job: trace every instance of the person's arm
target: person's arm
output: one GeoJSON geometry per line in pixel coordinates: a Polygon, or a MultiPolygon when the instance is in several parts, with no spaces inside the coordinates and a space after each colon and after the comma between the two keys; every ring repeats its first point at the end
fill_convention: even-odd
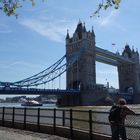
{"type": "Polygon", "coordinates": [[[128,107],[126,105],[125,107],[127,116],[128,115],[135,115],[136,113],[128,107]]]}

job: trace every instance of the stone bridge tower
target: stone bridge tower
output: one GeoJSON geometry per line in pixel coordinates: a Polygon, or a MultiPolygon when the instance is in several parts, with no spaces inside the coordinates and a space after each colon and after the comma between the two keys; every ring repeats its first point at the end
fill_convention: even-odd
{"type": "Polygon", "coordinates": [[[95,86],[96,82],[96,78],[95,57],[96,57],[95,50],[95,35],[92,27],[92,31],[87,31],[84,23],[83,25],[80,20],[75,31],[72,37],[69,36],[69,32],[67,32],[66,41],[66,60],[68,64],[73,54],[82,50],[84,50],[82,54],[78,60],[67,70],[66,77],[66,83],[67,89],[77,89],[86,90],[91,89],[95,86]]]}
{"type": "Polygon", "coordinates": [[[120,66],[118,66],[118,70],[119,82],[120,92],[128,92],[131,87],[135,94],[136,93],[140,93],[140,67],[139,54],[137,50],[135,51],[134,49],[130,49],[129,45],[126,45],[124,51],[123,50],[122,56],[128,59],[129,59],[135,63],[133,64],[129,64],[123,63],[122,62],[120,66]]]}

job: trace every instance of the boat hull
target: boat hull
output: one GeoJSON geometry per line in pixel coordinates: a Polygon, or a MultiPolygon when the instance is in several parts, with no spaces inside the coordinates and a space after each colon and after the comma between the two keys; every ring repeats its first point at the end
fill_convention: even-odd
{"type": "Polygon", "coordinates": [[[26,103],[22,103],[21,106],[42,106],[44,104],[34,104],[26,103]]]}

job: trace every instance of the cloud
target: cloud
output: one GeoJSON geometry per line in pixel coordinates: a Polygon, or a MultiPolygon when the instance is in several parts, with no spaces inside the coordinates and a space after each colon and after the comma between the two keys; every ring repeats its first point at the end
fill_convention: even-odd
{"type": "Polygon", "coordinates": [[[1,63],[0,68],[1,69],[12,69],[23,68],[36,69],[40,69],[40,65],[35,65],[25,62],[21,61],[17,61],[6,65],[2,65],[1,63]]]}
{"type": "Polygon", "coordinates": [[[98,21],[99,25],[103,27],[110,26],[112,24],[114,24],[115,17],[119,14],[119,10],[112,10],[109,14],[108,16],[102,18],[101,16],[98,21]]]}
{"type": "Polygon", "coordinates": [[[71,22],[64,20],[53,20],[45,18],[41,17],[43,18],[37,19],[39,20],[35,19],[25,19],[19,22],[22,25],[30,29],[47,38],[50,40],[57,42],[61,42],[60,43],[64,42],[64,37],[66,36],[66,32],[67,28],[75,26],[75,24],[71,22]]]}
{"type": "Polygon", "coordinates": [[[4,24],[0,24],[0,33],[9,33],[13,31],[9,28],[9,26],[4,24]]]}

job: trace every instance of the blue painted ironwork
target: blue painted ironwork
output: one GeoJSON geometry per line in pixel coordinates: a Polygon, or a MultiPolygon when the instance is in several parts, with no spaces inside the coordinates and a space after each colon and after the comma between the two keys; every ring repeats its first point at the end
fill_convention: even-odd
{"type": "Polygon", "coordinates": [[[22,80],[15,82],[11,83],[13,82],[0,82],[0,87],[4,87],[6,88],[11,87],[9,88],[14,87],[20,87],[18,88],[25,87],[31,87],[40,85],[45,84],[51,81],[52,81],[61,75],[70,67],[79,59],[84,50],[85,49],[81,49],[81,50],[77,52],[72,54],[72,56],[69,61],[69,63],[66,63],[65,59],[66,57],[66,55],[65,55],[55,63],[53,65],[46,69],[32,76],[22,80]]]}
{"type": "MultiPolygon", "coordinates": [[[[46,69],[32,76],[22,80],[14,82],[0,82],[0,87],[8,88],[19,88],[30,87],[30,88],[34,86],[42,85],[54,80],[55,79],[59,77],[77,61],[79,60],[83,53],[86,49],[86,47],[83,47],[78,51],[74,53],[70,56],[70,59],[67,63],[65,59],[67,54],[65,55],[55,63],[46,69]]],[[[100,48],[98,47],[96,47],[96,61],[98,61],[109,64],[116,66],[120,64],[118,63],[133,63],[132,61],[123,57],[119,55],[119,56],[114,53],[108,51],[100,48]]]]}
{"type": "Polygon", "coordinates": [[[9,95],[13,94],[15,95],[19,95],[19,93],[22,95],[39,95],[43,94],[47,95],[45,94],[50,95],[56,95],[71,94],[69,95],[74,94],[79,94],[80,92],[80,90],[74,89],[67,90],[61,89],[47,89],[31,88],[12,87],[8,88],[2,87],[0,89],[0,95],[9,95]]]}

